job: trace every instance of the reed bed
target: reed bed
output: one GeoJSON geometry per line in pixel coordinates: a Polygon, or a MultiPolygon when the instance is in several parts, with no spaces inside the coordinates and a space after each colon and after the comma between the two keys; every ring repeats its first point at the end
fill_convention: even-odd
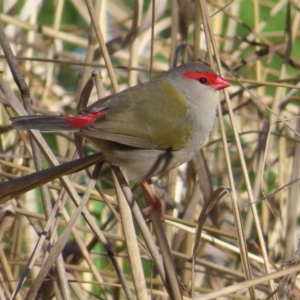
{"type": "Polygon", "coordinates": [[[300,41],[299,37],[300,3],[296,0],[183,1],[124,1],[59,0],[55,1],[1,1],[1,13],[0,100],[0,183],[53,166],[69,162],[81,153],[85,155],[100,151],[87,141],[79,152],[72,134],[48,133],[34,136],[11,128],[9,118],[24,113],[22,103],[28,112],[49,115],[75,113],[79,103],[81,107],[102,97],[146,81],[171,68],[185,62],[198,61],[209,64],[231,83],[231,87],[221,94],[217,121],[201,152],[190,162],[167,174],[153,179],[156,194],[163,201],[165,220],[155,214],[143,216],[139,210],[147,206],[141,187],[130,185],[129,197],[133,196],[137,205],[130,210],[124,195],[118,172],[105,165],[96,179],[89,177],[95,167],[49,182],[44,186],[10,199],[0,205],[0,299],[300,299],[297,277],[300,267],[298,263],[300,146],[299,141],[299,91],[300,41]]]}

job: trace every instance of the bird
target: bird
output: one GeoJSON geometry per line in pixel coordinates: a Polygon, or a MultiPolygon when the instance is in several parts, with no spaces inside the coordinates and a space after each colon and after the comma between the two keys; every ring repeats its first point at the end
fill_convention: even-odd
{"type": "Polygon", "coordinates": [[[140,183],[165,172],[191,160],[200,149],[211,131],[216,118],[216,111],[219,99],[219,91],[230,86],[227,80],[218,75],[207,65],[200,63],[187,63],[174,68],[160,76],[152,80],[127,89],[119,93],[107,96],[86,107],[73,116],[64,115],[58,116],[29,115],[11,118],[12,127],[19,130],[30,129],[35,129],[45,132],[57,132],[62,131],[75,132],[91,141],[103,154],[104,159],[113,165],[119,166],[130,182],[140,183]]]}

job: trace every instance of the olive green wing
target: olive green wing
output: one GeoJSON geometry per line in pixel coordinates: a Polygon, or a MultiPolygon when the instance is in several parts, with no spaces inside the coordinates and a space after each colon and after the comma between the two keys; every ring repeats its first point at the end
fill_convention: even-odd
{"type": "Polygon", "coordinates": [[[83,113],[90,113],[104,111],[104,115],[95,120],[93,124],[83,129],[82,132],[85,136],[113,141],[126,145],[134,147],[152,149],[164,149],[177,150],[183,148],[190,139],[193,129],[193,123],[190,118],[189,109],[186,101],[174,88],[166,79],[160,78],[159,79],[131,88],[120,93],[103,99],[96,103],[86,108],[83,113]]]}

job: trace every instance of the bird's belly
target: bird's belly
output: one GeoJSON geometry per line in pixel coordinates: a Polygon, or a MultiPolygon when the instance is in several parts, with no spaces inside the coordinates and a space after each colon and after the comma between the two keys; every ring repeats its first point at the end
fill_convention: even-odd
{"type": "Polygon", "coordinates": [[[98,145],[104,153],[106,158],[111,164],[118,165],[122,170],[130,181],[137,183],[174,168],[192,159],[196,152],[200,150],[202,142],[197,145],[191,144],[186,146],[182,149],[175,151],[167,150],[139,149],[104,140],[97,139],[91,141],[98,145]]]}

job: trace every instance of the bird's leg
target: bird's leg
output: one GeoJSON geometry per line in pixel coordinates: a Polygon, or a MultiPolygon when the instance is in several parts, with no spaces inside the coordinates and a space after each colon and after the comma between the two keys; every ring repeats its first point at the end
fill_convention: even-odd
{"type": "Polygon", "coordinates": [[[144,180],[141,184],[143,191],[146,195],[146,202],[148,206],[142,210],[142,213],[146,215],[148,215],[154,210],[158,212],[164,222],[165,218],[161,201],[159,199],[155,193],[153,189],[153,186],[151,180],[152,179],[145,181],[144,180]]]}

